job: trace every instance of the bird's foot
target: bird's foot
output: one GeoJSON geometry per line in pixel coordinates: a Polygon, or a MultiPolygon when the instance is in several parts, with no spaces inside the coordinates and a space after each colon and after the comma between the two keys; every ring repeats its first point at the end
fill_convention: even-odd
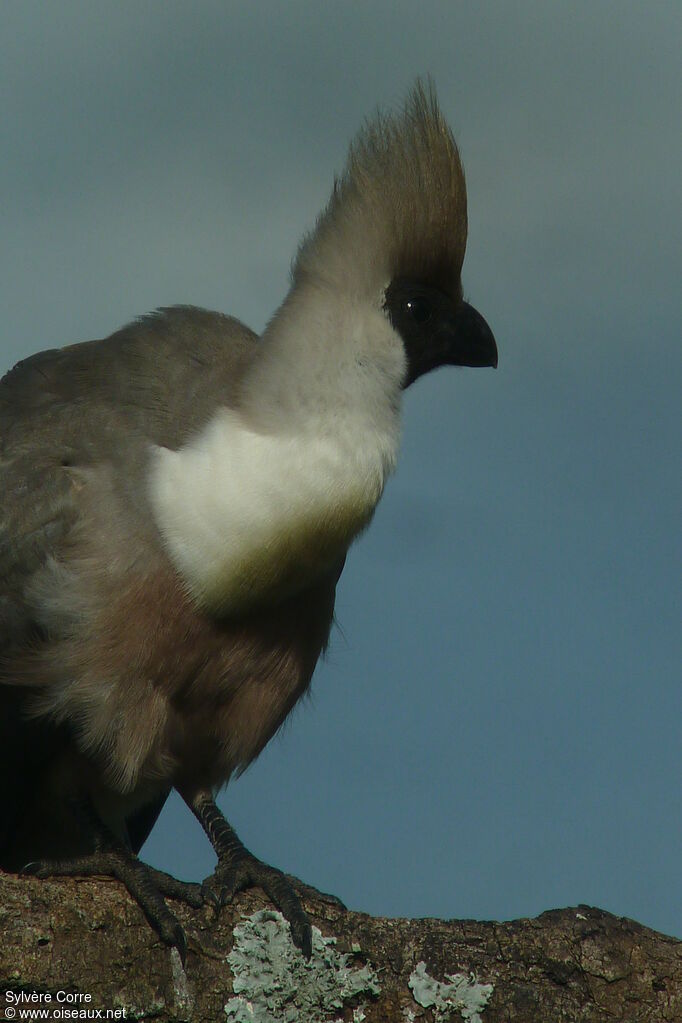
{"type": "Polygon", "coordinates": [[[310,958],[312,951],[312,931],[310,922],[292,882],[283,872],[259,860],[242,847],[238,852],[220,859],[215,871],[204,881],[202,888],[206,899],[211,901],[218,907],[230,903],[236,893],[258,885],[289,922],[293,941],[306,958],[310,958]]]}
{"type": "Polygon", "coordinates": [[[89,877],[94,876],[114,877],[122,882],[162,941],[167,945],[177,949],[184,965],[186,956],[187,944],[183,928],[165,903],[164,896],[182,901],[197,909],[205,903],[202,885],[179,881],[170,875],[144,864],[131,853],[123,849],[112,849],[70,859],[57,861],[39,860],[27,864],[20,872],[42,878],[69,876],[89,877]]]}

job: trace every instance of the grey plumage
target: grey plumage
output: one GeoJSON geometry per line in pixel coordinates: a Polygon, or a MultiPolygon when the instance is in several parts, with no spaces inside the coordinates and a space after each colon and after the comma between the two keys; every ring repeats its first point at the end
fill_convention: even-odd
{"type": "MultiPolygon", "coordinates": [[[[1,555],[3,584],[2,679],[13,687],[0,689],[0,698],[21,704],[29,721],[43,712],[68,730],[82,752],[100,744],[93,723],[70,716],[73,690],[114,684],[119,690],[106,711],[108,719],[118,714],[123,724],[110,738],[110,748],[97,749],[115,786],[128,788],[124,763],[160,727],[156,695],[142,690],[145,684],[170,692],[193,713],[192,698],[183,688],[198,687],[199,667],[195,664],[182,675],[180,634],[172,668],[153,662],[164,625],[156,616],[158,595],[166,598],[165,617],[179,604],[178,615],[192,616],[205,644],[202,653],[218,676],[205,671],[207,688],[222,686],[221,698],[228,703],[228,691],[245,684],[244,672],[231,671],[227,680],[218,671],[237,646],[247,644],[254,672],[272,658],[280,669],[288,639],[259,653],[249,638],[225,643],[226,624],[197,616],[170,570],[147,506],[144,476],[150,442],[177,448],[200,430],[218,406],[229,401],[256,350],[257,336],[233,319],[192,307],[160,310],[106,339],[39,354],[17,366],[0,384],[4,508],[1,555]],[[143,586],[153,587],[155,601],[147,610],[148,633],[112,627],[123,592],[124,611],[132,621],[144,611],[143,586]]],[[[13,785],[8,745],[4,746],[2,780],[13,785]]],[[[232,769],[244,768],[252,757],[249,748],[237,752],[232,769]]],[[[263,742],[254,727],[245,746],[259,751],[263,742]]],[[[216,705],[209,698],[204,712],[215,719],[216,705]]],[[[33,757],[21,737],[20,758],[33,757]]],[[[207,738],[200,730],[198,743],[204,747],[207,738]]],[[[252,628],[263,628],[262,615],[252,628]]],[[[155,773],[164,780],[162,763],[155,773]]],[[[280,622],[288,616],[279,608],[280,622]]]]}
{"type": "MultiPolygon", "coordinates": [[[[418,84],[401,115],[376,118],[360,133],[326,210],[299,250],[290,293],[261,338],[231,317],[189,307],[161,310],[102,340],[41,353],[21,363],[0,382],[0,795],[3,804],[0,865],[13,870],[34,859],[41,874],[93,871],[104,863],[127,884],[164,940],[182,947],[182,935],[159,895],[150,901],[140,867],[133,859],[172,785],[180,791],[211,839],[220,858],[214,881],[227,896],[247,884],[260,883],[287,915],[300,948],[310,951],[310,928],[296,895],[279,873],[251,858],[219,813],[212,794],[255,758],[308,686],[332,624],[336,583],[350,542],[368,523],[396,459],[401,389],[438,364],[496,365],[496,346],[484,319],[462,300],[460,273],[466,238],[466,198],[459,156],[432,92],[418,84]]],[[[183,895],[180,883],[154,875],[161,892],[183,895]]],[[[183,892],[196,905],[196,885],[183,892]]]]}
{"type": "MultiPolygon", "coordinates": [[[[3,807],[26,807],[39,797],[39,777],[69,748],[78,725],[37,717],[41,694],[64,670],[59,660],[73,607],[58,607],[60,565],[76,547],[83,492],[81,473],[93,486],[102,485],[99,516],[105,520],[100,539],[114,548],[122,533],[135,547],[135,557],[152,565],[160,550],[153,530],[134,543],[149,516],[140,505],[144,462],[150,442],[179,446],[209,419],[218,399],[229,398],[254,350],[256,335],[231,317],[190,307],[176,307],[146,316],[107,339],[43,352],[18,363],[0,382],[0,486],[3,494],[0,527],[0,679],[7,684],[0,687],[0,795],[3,807]]],[[[17,830],[12,810],[1,815],[0,856],[19,867],[23,849],[12,855],[10,837],[17,830]]]]}

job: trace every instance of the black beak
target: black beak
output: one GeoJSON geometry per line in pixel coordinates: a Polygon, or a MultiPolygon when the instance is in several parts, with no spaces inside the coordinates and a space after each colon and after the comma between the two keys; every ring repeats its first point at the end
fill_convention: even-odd
{"type": "Polygon", "coordinates": [[[454,365],[477,367],[498,367],[498,350],[492,330],[482,315],[472,306],[464,301],[453,320],[441,329],[440,343],[447,340],[447,354],[442,362],[454,365]]]}
{"type": "Polygon", "coordinates": [[[409,280],[395,279],[386,290],[384,307],[394,328],[401,336],[407,358],[407,371],[402,387],[407,387],[420,376],[444,365],[480,367],[487,366],[496,367],[498,363],[498,350],[492,331],[483,316],[469,304],[432,286],[409,280]]]}

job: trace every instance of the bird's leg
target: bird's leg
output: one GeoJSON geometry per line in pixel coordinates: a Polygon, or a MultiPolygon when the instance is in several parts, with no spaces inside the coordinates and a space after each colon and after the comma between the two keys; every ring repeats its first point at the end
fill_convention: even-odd
{"type": "Polygon", "coordinates": [[[205,903],[201,885],[181,881],[140,861],[134,853],[108,829],[98,815],[89,798],[74,802],[74,811],[83,824],[84,831],[92,838],[93,851],[88,854],[57,860],[41,859],[26,864],[21,872],[43,878],[63,876],[101,876],[114,877],[121,881],[142,910],[150,924],[164,943],[177,948],[184,964],[186,953],[186,938],[182,927],[164,901],[165,896],[183,901],[197,909],[205,903]]]}
{"type": "Polygon", "coordinates": [[[290,924],[293,941],[301,950],[306,958],[310,958],[312,949],[312,933],[309,919],[292,884],[283,872],[260,861],[247,850],[216,804],[210,791],[202,790],[189,794],[181,793],[209,838],[218,857],[218,864],[215,871],[203,884],[217,894],[220,906],[229,902],[236,893],[253,886],[260,886],[290,924]]]}

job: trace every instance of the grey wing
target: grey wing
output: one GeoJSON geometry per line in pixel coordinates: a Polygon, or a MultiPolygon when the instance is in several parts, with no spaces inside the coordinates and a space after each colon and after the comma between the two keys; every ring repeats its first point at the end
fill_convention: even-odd
{"type": "Polygon", "coordinates": [[[134,484],[142,473],[150,444],[177,447],[205,423],[219,404],[229,404],[236,384],[254,352],[256,335],[233,318],[191,307],[177,307],[152,314],[107,338],[40,353],[20,363],[0,381],[0,649],[22,637],[30,625],[25,593],[32,578],[49,557],[59,555],[78,517],[76,471],[114,465],[113,475],[129,486],[129,500],[135,501],[134,484]]]}
{"type": "MultiPolygon", "coordinates": [[[[253,355],[256,336],[232,318],[187,307],[159,311],[105,339],[37,354],[19,364],[0,381],[0,680],[0,755],[0,857],[7,832],[39,778],[70,741],[68,727],[28,717],[23,689],[3,675],[2,665],[11,649],[13,665],[22,664],[22,651],[50,640],[32,612],[32,584],[48,560],[68,557],[69,539],[79,520],[78,470],[116,464],[128,482],[141,472],[150,443],[175,447],[203,424],[219,404],[228,402],[231,390],[253,355]]],[[[128,821],[131,840],[139,849],[162,807],[164,800],[128,821]]]]}
{"type": "MultiPolygon", "coordinates": [[[[33,461],[25,453],[0,460],[0,491],[2,498],[0,509],[0,664],[11,648],[31,648],[44,639],[33,619],[27,594],[31,580],[50,556],[55,554],[75,520],[70,484],[61,466],[37,458],[33,461]]],[[[0,852],[6,844],[19,813],[29,804],[31,794],[39,784],[42,774],[62,751],[68,739],[68,730],[43,720],[30,719],[27,714],[26,691],[20,687],[0,684],[0,852]]]]}
{"type": "Polygon", "coordinates": [[[9,646],[28,640],[33,627],[26,590],[32,579],[49,557],[56,554],[74,523],[77,514],[72,495],[72,482],[62,465],[44,458],[22,455],[0,461],[0,491],[3,495],[0,513],[0,653],[9,646]]]}
{"type": "MultiPolygon", "coordinates": [[[[33,579],[49,558],[57,555],[76,519],[72,483],[63,464],[65,457],[58,435],[50,435],[56,424],[52,397],[40,364],[49,360],[49,352],[18,365],[0,381],[0,681],[11,682],[4,669],[11,653],[17,650],[31,650],[44,639],[31,611],[30,588],[33,579]]],[[[41,778],[68,743],[68,729],[27,715],[26,689],[2,683],[0,693],[0,857],[8,846],[20,814],[31,805],[33,792],[41,786],[41,778]]],[[[17,869],[22,863],[6,862],[2,857],[3,866],[17,869]]]]}

